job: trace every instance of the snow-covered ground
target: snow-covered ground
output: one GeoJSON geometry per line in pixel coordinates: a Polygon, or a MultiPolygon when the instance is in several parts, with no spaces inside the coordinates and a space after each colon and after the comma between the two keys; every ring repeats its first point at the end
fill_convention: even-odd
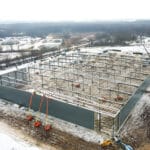
{"type": "MultiPolygon", "coordinates": [[[[136,105],[130,114],[131,116],[127,122],[125,124],[121,132],[123,132],[120,134],[127,136],[127,134],[133,131],[135,130],[133,129],[137,129],[142,126],[143,122],[141,117],[140,117],[143,113],[144,109],[146,106],[150,106],[150,94],[148,93],[144,93],[140,100],[136,105]]],[[[149,86],[146,91],[149,91],[150,93],[150,86],[149,86]]]]}
{"type": "MultiPolygon", "coordinates": [[[[39,37],[34,38],[25,36],[23,37],[10,37],[2,38],[0,42],[0,50],[6,51],[15,50],[25,50],[25,49],[30,51],[31,49],[36,50],[34,49],[39,50],[45,48],[59,47],[62,43],[62,39],[56,39],[50,38],[52,39],[45,37],[47,38],[41,39],[43,38],[37,38],[39,37]]],[[[0,56],[0,60],[7,59],[9,58],[10,59],[14,58],[19,57],[22,55],[18,53],[13,53],[13,56],[12,53],[8,53],[2,54],[1,52],[0,56]]]]}
{"type": "MultiPolygon", "coordinates": [[[[103,53],[104,51],[113,52],[110,50],[120,50],[121,52],[121,53],[129,55],[133,55],[133,53],[141,53],[146,54],[146,52],[143,46],[102,46],[98,47],[93,47],[81,48],[81,52],[85,52],[98,53],[103,53]]],[[[150,45],[146,47],[150,54],[150,45]]]]}
{"type": "Polygon", "coordinates": [[[9,127],[10,126],[4,123],[5,122],[0,122],[0,149],[3,150],[42,150],[36,146],[35,145],[30,143],[29,141],[25,140],[25,136],[24,135],[24,139],[20,139],[19,133],[15,130],[9,127]]]}
{"type": "Polygon", "coordinates": [[[48,47],[46,48],[56,47],[60,46],[62,43],[62,39],[58,39],[48,38],[48,37],[41,39],[43,38],[37,38],[39,37],[34,38],[32,37],[25,36],[21,37],[10,37],[2,38],[0,42],[0,45],[4,52],[6,50],[11,50],[11,48],[15,50],[30,49],[40,49],[40,47],[48,47]]]}

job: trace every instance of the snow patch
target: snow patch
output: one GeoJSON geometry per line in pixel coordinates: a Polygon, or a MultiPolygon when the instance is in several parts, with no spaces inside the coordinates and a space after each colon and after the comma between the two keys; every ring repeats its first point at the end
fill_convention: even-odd
{"type": "Polygon", "coordinates": [[[24,141],[19,141],[13,138],[6,134],[2,133],[0,133],[0,141],[1,149],[4,150],[40,150],[40,149],[28,144],[23,142],[24,141]]]}

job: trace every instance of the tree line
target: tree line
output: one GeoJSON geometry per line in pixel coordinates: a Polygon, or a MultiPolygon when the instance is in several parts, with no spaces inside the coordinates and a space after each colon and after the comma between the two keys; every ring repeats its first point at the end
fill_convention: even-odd
{"type": "Polygon", "coordinates": [[[87,22],[77,23],[70,22],[50,23],[24,23],[4,24],[0,24],[0,38],[24,35],[22,36],[40,37],[44,37],[51,33],[57,34],[58,33],[63,35],[66,36],[66,33],[80,33],[93,32],[98,33],[97,36],[97,40],[99,36],[104,36],[107,40],[109,42],[115,41],[116,42],[121,43],[125,41],[135,40],[138,35],[149,36],[150,36],[150,21],[148,20],[138,20],[140,21],[128,22],[93,22],[85,23],[87,22]]]}

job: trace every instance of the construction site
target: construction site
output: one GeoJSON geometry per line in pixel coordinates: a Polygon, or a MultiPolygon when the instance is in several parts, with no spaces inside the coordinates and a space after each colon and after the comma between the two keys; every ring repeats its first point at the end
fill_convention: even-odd
{"type": "Polygon", "coordinates": [[[26,113],[28,121],[32,121],[34,115],[36,116],[36,120],[34,124],[35,127],[39,127],[43,123],[45,126],[45,130],[50,130],[51,126],[50,127],[51,121],[48,117],[49,115],[63,120],[95,131],[102,136],[112,137],[119,133],[133,108],[140,99],[144,90],[146,90],[150,83],[150,70],[149,59],[144,55],[126,55],[120,52],[105,52],[101,54],[95,53],[91,53],[77,49],[73,51],[61,54],[57,56],[53,56],[46,58],[34,63],[30,63],[29,65],[18,68],[17,67],[13,70],[0,75],[0,94],[2,98],[28,108],[26,113]],[[46,115],[42,117],[41,112],[46,115]],[[34,112],[33,114],[32,108],[34,112]]]}

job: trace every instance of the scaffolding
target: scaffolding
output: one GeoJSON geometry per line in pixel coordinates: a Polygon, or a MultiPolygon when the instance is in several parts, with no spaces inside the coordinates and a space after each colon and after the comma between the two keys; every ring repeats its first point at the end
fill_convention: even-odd
{"type": "Polygon", "coordinates": [[[27,91],[35,91],[41,95],[44,93],[50,98],[55,100],[60,101],[79,107],[95,112],[95,118],[94,125],[96,131],[103,132],[110,134],[119,128],[116,124],[117,120],[116,117],[124,106],[128,101],[133,94],[148,76],[150,73],[150,65],[144,65],[145,60],[143,57],[139,57],[120,54],[114,53],[100,54],[102,55],[85,52],[78,51],[74,51],[74,52],[61,55],[57,57],[51,57],[44,59],[39,63],[35,63],[29,66],[24,70],[17,70],[14,77],[9,74],[1,77],[1,85],[3,84],[2,82],[8,82],[8,85],[15,84],[15,88],[20,88],[27,91]],[[21,79],[17,78],[17,73],[22,75],[21,79]]]}

